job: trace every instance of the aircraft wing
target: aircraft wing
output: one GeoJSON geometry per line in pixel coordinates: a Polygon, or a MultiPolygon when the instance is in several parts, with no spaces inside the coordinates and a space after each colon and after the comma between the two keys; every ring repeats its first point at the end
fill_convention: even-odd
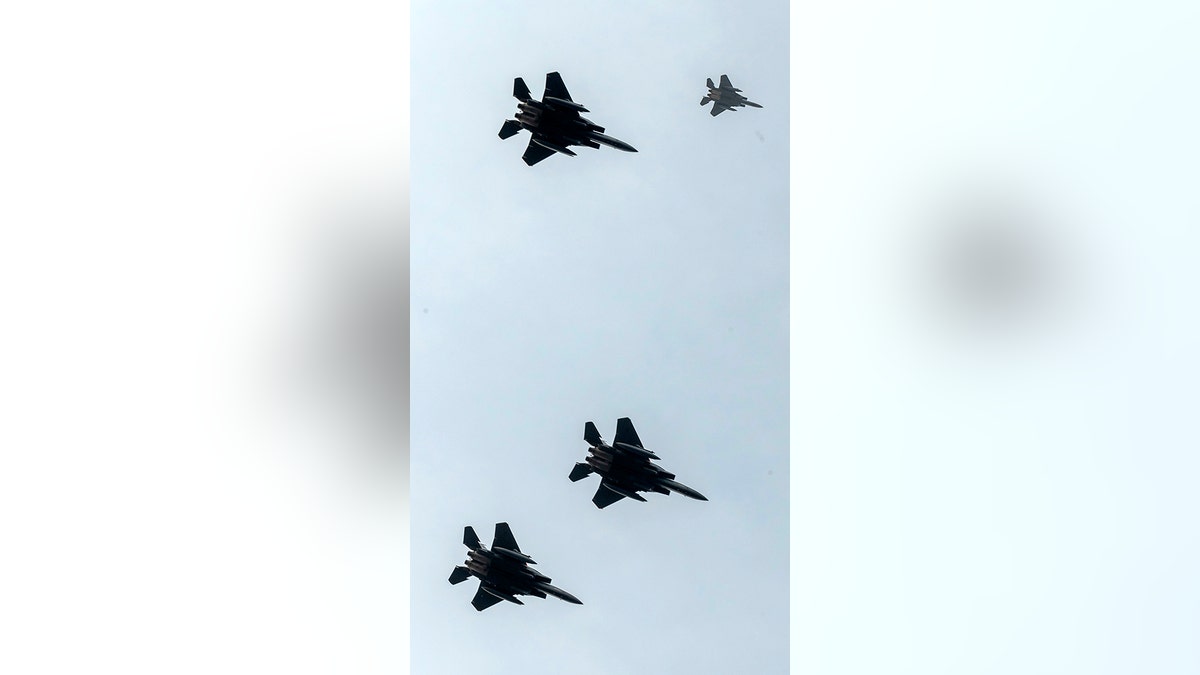
{"type": "Polygon", "coordinates": [[[538,144],[531,139],[522,158],[527,165],[532,166],[550,156],[556,153],[555,151],[538,144]]]}
{"type": "Polygon", "coordinates": [[[731,108],[724,105],[719,102],[715,102],[711,110],[710,111],[710,115],[715,117],[722,112],[731,108]]]}
{"type": "Polygon", "coordinates": [[[629,417],[618,418],[616,432],[614,438],[614,445],[617,443],[623,443],[640,447],[644,447],[629,417]]]}
{"type": "Polygon", "coordinates": [[[481,584],[471,603],[477,611],[482,611],[500,602],[501,599],[485,591],[481,584]]]}
{"type": "Polygon", "coordinates": [[[720,80],[720,89],[733,89],[733,85],[727,76],[728,75],[722,74],[720,80]]]}
{"type": "Polygon", "coordinates": [[[547,74],[545,88],[543,98],[548,96],[570,101],[571,97],[558,71],[547,74]]]}
{"type": "Polygon", "coordinates": [[[520,550],[513,534],[509,526],[506,522],[496,523],[494,538],[492,544],[492,548],[500,547],[519,552],[520,550]]]}
{"type": "Polygon", "coordinates": [[[602,482],[594,496],[592,501],[598,508],[602,509],[622,499],[623,496],[611,490],[602,482]]]}

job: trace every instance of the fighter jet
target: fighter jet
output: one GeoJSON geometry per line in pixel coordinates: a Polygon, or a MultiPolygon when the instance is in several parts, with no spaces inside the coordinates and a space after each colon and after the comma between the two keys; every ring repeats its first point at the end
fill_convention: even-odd
{"type": "Polygon", "coordinates": [[[758,104],[750,101],[744,96],[740,94],[741,90],[733,87],[727,75],[722,74],[720,78],[720,87],[715,86],[711,78],[707,78],[706,83],[710,91],[700,102],[701,107],[712,101],[714,105],[710,114],[715,116],[726,110],[735,110],[739,107],[748,105],[757,108],[763,108],[758,104]]]}
{"type": "Polygon", "coordinates": [[[674,491],[694,499],[707,501],[706,497],[695,490],[674,480],[675,476],[650,461],[660,459],[656,454],[644,448],[629,418],[620,418],[617,422],[616,434],[612,445],[605,443],[594,424],[590,421],[585,424],[584,440],[590,444],[589,455],[583,463],[576,463],[569,476],[572,482],[578,481],[595,472],[602,477],[600,485],[592,500],[595,505],[601,509],[625,497],[643,502],[647,501],[637,492],[656,492],[667,494],[674,491]]]}
{"type": "Polygon", "coordinates": [[[524,604],[514,595],[531,595],[544,598],[549,594],[571,603],[582,604],[576,597],[550,584],[551,579],[528,566],[536,563],[533,559],[521,552],[507,522],[496,523],[491,550],[483,546],[472,527],[465,527],[463,543],[470,549],[464,566],[456,566],[449,578],[450,584],[459,584],[474,575],[482,581],[471,603],[479,612],[503,600],[520,605],[524,604]]]}
{"type": "Polygon", "coordinates": [[[532,166],[556,152],[571,156],[577,155],[567,147],[572,145],[598,148],[603,144],[628,152],[638,152],[632,146],[602,133],[605,129],[581,116],[580,112],[590,112],[586,108],[572,100],[559,72],[547,73],[544,94],[540,102],[531,98],[530,91],[521,77],[515,78],[513,94],[519,101],[516,119],[505,121],[499,133],[500,139],[508,139],[523,129],[531,131],[530,142],[522,158],[526,164],[532,166]]]}

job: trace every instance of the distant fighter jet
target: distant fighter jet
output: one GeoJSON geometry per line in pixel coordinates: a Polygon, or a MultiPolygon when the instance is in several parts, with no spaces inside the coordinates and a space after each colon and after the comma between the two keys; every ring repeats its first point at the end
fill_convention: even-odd
{"type": "Polygon", "coordinates": [[[617,422],[616,436],[611,446],[605,443],[594,424],[590,421],[586,423],[584,438],[590,445],[589,454],[584,463],[576,463],[569,476],[571,481],[579,481],[596,471],[603,478],[592,502],[601,509],[625,497],[640,501],[646,501],[638,492],[658,492],[664,494],[674,491],[697,500],[707,501],[706,497],[690,487],[674,481],[675,475],[652,463],[658,456],[644,448],[629,418],[620,418],[617,422]]]}
{"type": "Polygon", "coordinates": [[[543,98],[540,102],[531,98],[529,89],[521,78],[515,78],[513,96],[519,100],[516,120],[506,120],[499,133],[500,139],[508,139],[523,129],[531,131],[531,140],[522,158],[526,164],[532,166],[556,152],[572,156],[577,155],[566,146],[572,145],[598,148],[603,144],[628,152],[637,152],[635,148],[621,141],[603,134],[604,128],[581,116],[580,112],[589,112],[586,108],[572,100],[559,72],[547,73],[543,98]]]}
{"type": "Polygon", "coordinates": [[[582,604],[576,597],[550,584],[551,579],[528,566],[536,563],[533,559],[521,552],[507,522],[496,523],[493,542],[490,550],[483,546],[472,527],[465,527],[463,543],[470,549],[464,566],[456,566],[449,578],[450,584],[459,584],[474,575],[482,581],[471,603],[479,612],[503,600],[520,605],[524,604],[514,595],[531,595],[544,598],[549,594],[571,603],[582,604]]]}
{"type": "Polygon", "coordinates": [[[715,116],[726,110],[734,110],[739,107],[748,105],[757,108],[763,108],[758,104],[750,101],[744,96],[740,94],[741,90],[733,87],[727,75],[722,74],[720,78],[720,87],[715,86],[711,78],[707,78],[707,86],[710,91],[699,103],[703,106],[712,101],[714,105],[710,114],[715,116]]]}

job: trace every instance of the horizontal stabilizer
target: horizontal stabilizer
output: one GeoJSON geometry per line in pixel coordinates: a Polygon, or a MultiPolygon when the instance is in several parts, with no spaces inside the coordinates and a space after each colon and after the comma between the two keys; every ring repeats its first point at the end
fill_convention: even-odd
{"type": "Polygon", "coordinates": [[[572,482],[576,482],[585,478],[591,474],[593,470],[587,463],[576,463],[569,475],[569,477],[572,482]]]}
{"type": "Polygon", "coordinates": [[[472,550],[476,550],[481,547],[481,543],[472,526],[466,526],[464,530],[464,537],[463,542],[465,546],[472,550]]]}
{"type": "Polygon", "coordinates": [[[531,97],[531,92],[521,77],[517,77],[514,81],[513,96],[521,101],[528,101],[531,97]]]}
{"type": "Polygon", "coordinates": [[[503,125],[498,135],[502,139],[507,139],[517,134],[521,129],[521,123],[515,120],[506,120],[503,125]]]}
{"type": "Polygon", "coordinates": [[[706,78],[706,84],[708,88],[712,89],[716,88],[716,86],[711,78],[706,78]]]}
{"type": "Polygon", "coordinates": [[[707,96],[704,96],[700,102],[700,105],[703,106],[711,102],[714,100],[707,96]]]}
{"type": "Polygon", "coordinates": [[[456,566],[449,578],[449,584],[457,584],[467,580],[471,575],[470,571],[465,566],[456,566]]]}

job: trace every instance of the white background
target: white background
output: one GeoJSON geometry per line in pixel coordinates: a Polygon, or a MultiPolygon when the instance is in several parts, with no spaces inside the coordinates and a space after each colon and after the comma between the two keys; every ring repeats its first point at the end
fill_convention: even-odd
{"type": "Polygon", "coordinates": [[[292,3],[253,1],[211,3],[7,3],[0,12],[0,342],[0,672],[13,673],[397,672],[407,668],[407,497],[403,463],[376,457],[376,418],[363,414],[352,385],[330,397],[325,379],[346,381],[326,296],[344,292],[329,251],[338,242],[386,241],[407,226],[407,9],[405,2],[292,3]]]}

